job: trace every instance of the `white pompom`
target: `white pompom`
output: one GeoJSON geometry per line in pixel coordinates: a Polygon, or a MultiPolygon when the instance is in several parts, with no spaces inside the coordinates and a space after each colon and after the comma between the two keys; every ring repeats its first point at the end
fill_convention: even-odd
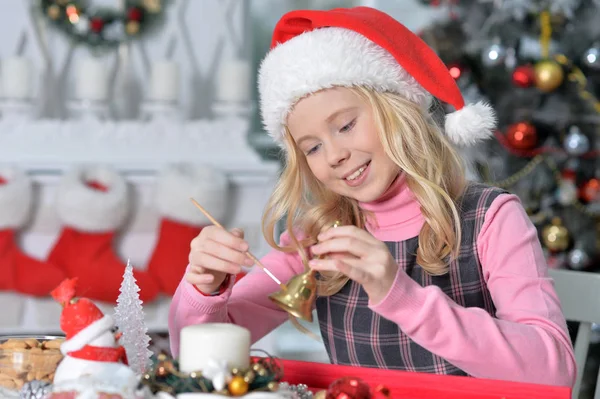
{"type": "Polygon", "coordinates": [[[464,106],[463,108],[447,115],[445,122],[445,134],[456,144],[462,146],[471,146],[479,141],[487,139],[492,136],[496,125],[496,117],[495,112],[489,104],[482,102],[477,103],[464,106]]]}

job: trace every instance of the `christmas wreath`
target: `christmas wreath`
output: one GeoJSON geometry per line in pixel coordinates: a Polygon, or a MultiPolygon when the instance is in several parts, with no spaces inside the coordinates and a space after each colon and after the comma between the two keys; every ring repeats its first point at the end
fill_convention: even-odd
{"type": "Polygon", "coordinates": [[[77,43],[83,44],[93,47],[113,48],[124,42],[146,36],[153,31],[164,21],[165,9],[170,0],[124,0],[124,8],[95,6],[88,1],[82,0],[39,0],[40,12],[56,27],[77,43]]]}

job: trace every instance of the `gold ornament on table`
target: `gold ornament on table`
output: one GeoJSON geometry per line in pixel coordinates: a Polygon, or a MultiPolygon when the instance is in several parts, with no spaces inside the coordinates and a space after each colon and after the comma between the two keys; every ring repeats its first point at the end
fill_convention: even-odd
{"type": "Polygon", "coordinates": [[[553,60],[544,60],[535,64],[534,68],[535,86],[541,91],[546,93],[551,92],[561,86],[564,80],[564,72],[562,66],[553,60]]]}
{"type": "Polygon", "coordinates": [[[562,220],[558,217],[552,218],[551,224],[544,227],[542,231],[542,239],[545,246],[551,251],[556,252],[560,252],[565,250],[568,248],[570,241],[570,235],[567,228],[562,224],[562,220]]]}

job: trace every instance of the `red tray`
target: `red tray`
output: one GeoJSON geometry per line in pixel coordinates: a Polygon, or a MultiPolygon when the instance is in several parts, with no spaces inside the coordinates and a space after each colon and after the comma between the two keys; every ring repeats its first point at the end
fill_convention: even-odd
{"type": "Polygon", "coordinates": [[[571,399],[571,388],[483,379],[469,377],[449,376],[367,368],[334,365],[290,360],[277,359],[283,365],[284,375],[283,380],[291,384],[306,384],[313,392],[325,389],[335,380],[342,377],[354,377],[362,379],[371,386],[385,385],[390,391],[393,399],[543,399],[571,399]]]}

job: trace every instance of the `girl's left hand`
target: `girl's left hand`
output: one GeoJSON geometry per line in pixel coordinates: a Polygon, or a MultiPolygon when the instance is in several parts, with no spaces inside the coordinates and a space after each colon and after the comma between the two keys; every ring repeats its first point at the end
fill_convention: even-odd
{"type": "Polygon", "coordinates": [[[371,303],[378,304],[388,293],[395,279],[398,269],[398,265],[385,244],[374,237],[366,231],[353,226],[342,226],[329,229],[318,236],[319,243],[310,248],[313,254],[318,255],[336,254],[329,258],[310,260],[309,265],[312,269],[320,271],[339,271],[351,279],[362,285],[369,297],[371,303]]]}

